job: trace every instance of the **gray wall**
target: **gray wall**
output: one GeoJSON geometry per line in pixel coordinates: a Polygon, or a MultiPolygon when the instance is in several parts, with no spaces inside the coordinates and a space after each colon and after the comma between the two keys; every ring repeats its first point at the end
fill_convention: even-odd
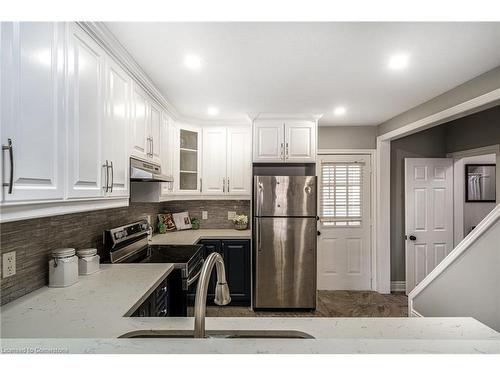
{"type": "Polygon", "coordinates": [[[383,123],[378,126],[378,135],[383,134],[425,117],[441,111],[478,96],[494,90],[500,88],[500,66],[499,66],[444,93],[389,120],[383,123]]]}
{"type": "Polygon", "coordinates": [[[377,126],[320,126],[318,129],[318,147],[321,149],[376,149],[377,126]]]}
{"type": "Polygon", "coordinates": [[[12,251],[16,251],[16,275],[0,279],[0,287],[1,305],[7,303],[47,284],[49,255],[52,250],[59,247],[73,247],[78,249],[92,247],[102,251],[102,234],[105,229],[113,228],[128,223],[151,216],[152,222],[156,224],[156,214],[161,213],[188,211],[191,217],[201,218],[201,210],[208,210],[208,220],[201,220],[201,228],[233,228],[232,222],[227,219],[227,210],[236,211],[236,213],[249,215],[250,209],[250,201],[230,200],[199,200],[158,203],[133,203],[127,207],[63,215],[5,223],[0,224],[0,249],[2,254],[12,251]]]}
{"type": "Polygon", "coordinates": [[[405,242],[404,238],[405,232],[405,210],[404,199],[405,195],[404,184],[405,179],[404,168],[404,158],[433,157],[446,157],[446,131],[445,127],[435,127],[391,142],[391,218],[391,281],[405,281],[405,242]]]}
{"type": "Polygon", "coordinates": [[[447,123],[447,140],[446,144],[447,152],[453,152],[483,147],[490,145],[500,144],[500,105],[488,109],[447,123]]]}

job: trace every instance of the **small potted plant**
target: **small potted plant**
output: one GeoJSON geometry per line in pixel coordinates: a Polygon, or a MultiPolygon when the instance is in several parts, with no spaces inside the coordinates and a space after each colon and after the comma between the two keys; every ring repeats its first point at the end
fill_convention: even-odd
{"type": "Polygon", "coordinates": [[[196,230],[200,228],[200,220],[197,218],[193,218],[191,219],[192,229],[196,230]]]}
{"type": "Polygon", "coordinates": [[[248,223],[248,217],[245,215],[238,215],[234,217],[233,221],[235,229],[239,230],[243,230],[247,229],[248,223]]]}

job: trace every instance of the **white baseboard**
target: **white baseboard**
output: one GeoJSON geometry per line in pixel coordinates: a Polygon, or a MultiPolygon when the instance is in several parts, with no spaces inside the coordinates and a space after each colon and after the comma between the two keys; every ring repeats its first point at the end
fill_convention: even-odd
{"type": "Polygon", "coordinates": [[[391,292],[405,292],[406,290],[406,282],[404,281],[391,281],[391,292]]]}

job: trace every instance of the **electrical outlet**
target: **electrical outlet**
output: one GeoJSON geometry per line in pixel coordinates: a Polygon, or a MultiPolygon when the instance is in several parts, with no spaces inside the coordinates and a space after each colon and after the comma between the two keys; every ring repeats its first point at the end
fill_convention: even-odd
{"type": "Polygon", "coordinates": [[[208,218],[208,212],[206,211],[202,211],[202,218],[203,220],[207,220],[208,218]]]}
{"type": "Polygon", "coordinates": [[[17,252],[13,251],[8,253],[3,254],[2,259],[2,272],[3,278],[14,275],[16,272],[16,253],[17,252]]]}
{"type": "Polygon", "coordinates": [[[228,211],[228,220],[233,220],[235,218],[236,214],[236,212],[234,211],[228,211]]]}

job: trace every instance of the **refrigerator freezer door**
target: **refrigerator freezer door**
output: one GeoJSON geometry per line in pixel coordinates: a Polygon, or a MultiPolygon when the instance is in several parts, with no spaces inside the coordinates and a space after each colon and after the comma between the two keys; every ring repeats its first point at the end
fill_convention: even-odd
{"type": "Polygon", "coordinates": [[[317,203],[316,196],[316,176],[255,176],[254,203],[255,201],[255,216],[261,217],[292,216],[316,216],[316,207],[317,203]]]}
{"type": "Polygon", "coordinates": [[[314,309],[316,304],[316,220],[312,218],[255,218],[256,235],[255,252],[256,265],[254,303],[254,308],[303,308],[314,309]]]}

